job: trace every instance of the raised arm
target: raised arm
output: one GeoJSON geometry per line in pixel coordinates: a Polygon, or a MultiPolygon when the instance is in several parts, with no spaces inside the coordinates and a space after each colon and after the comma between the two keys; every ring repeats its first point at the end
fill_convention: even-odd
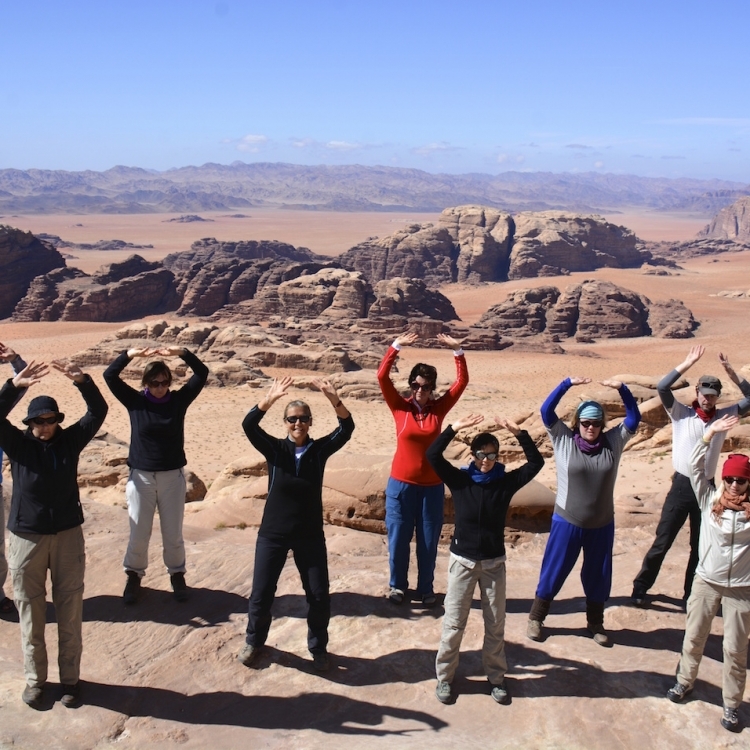
{"type": "Polygon", "coordinates": [[[569,377],[562,381],[549,395],[541,407],[541,415],[545,427],[552,427],[558,420],[555,410],[561,399],[570,388],[574,386],[586,384],[591,382],[591,378],[573,377],[569,377]]]}
{"type": "Polygon", "coordinates": [[[377,377],[380,388],[386,402],[391,410],[399,408],[403,408],[406,400],[400,395],[393,384],[390,375],[391,370],[396,359],[402,347],[410,345],[417,341],[418,337],[416,333],[406,333],[397,337],[386,353],[377,371],[377,377]]]}
{"type": "Polygon", "coordinates": [[[690,349],[686,358],[669,373],[662,378],[657,386],[657,392],[664,406],[667,410],[671,410],[675,400],[671,387],[679,378],[683,374],[695,364],[705,354],[705,347],[699,345],[695,345],[690,349]]]}
{"type": "Polygon", "coordinates": [[[79,452],[93,438],[101,427],[108,412],[108,406],[99,389],[89,375],[85,375],[78,365],[71,363],[64,363],[60,361],[53,361],[52,366],[72,381],[79,390],[87,406],[87,413],[73,425],[66,430],[66,435],[74,435],[74,442],[79,452]]]}
{"type": "Polygon", "coordinates": [[[293,379],[289,377],[275,379],[266,395],[250,411],[243,420],[242,427],[251,444],[266,457],[272,454],[275,446],[275,439],[263,430],[260,426],[260,421],[275,402],[288,395],[288,390],[293,383],[293,379]]]}
{"type": "Polygon", "coordinates": [[[199,394],[205,385],[208,377],[209,371],[208,367],[193,353],[185,347],[177,346],[173,346],[157,349],[154,353],[163,356],[179,356],[192,369],[193,373],[187,382],[179,390],[182,395],[187,397],[189,402],[192,402],[199,394]]]}
{"type": "Polygon", "coordinates": [[[146,348],[132,348],[122,352],[118,356],[107,368],[103,373],[103,377],[108,387],[115,397],[127,408],[136,404],[140,396],[139,392],[124,382],[121,378],[121,373],[133,358],[150,356],[155,350],[146,348]]]}
{"type": "Polygon", "coordinates": [[[713,478],[706,475],[705,464],[706,454],[710,443],[714,435],[727,432],[739,423],[739,419],[735,416],[726,415],[709,424],[700,440],[695,444],[691,456],[689,469],[691,483],[700,507],[704,510],[710,506],[715,490],[711,482],[713,478]]]}
{"type": "Polygon", "coordinates": [[[350,417],[350,413],[338,395],[336,389],[329,380],[316,378],[312,381],[314,386],[325,395],[335,410],[337,417],[344,419],[350,417]]]}
{"type": "Polygon", "coordinates": [[[750,412],[750,383],[744,378],[740,378],[730,363],[727,356],[723,353],[719,353],[719,359],[728,376],[740,389],[743,395],[743,399],[738,402],[738,411],[740,416],[744,416],[750,412]]]}
{"type": "Polygon", "coordinates": [[[465,390],[469,382],[469,375],[465,355],[461,346],[461,342],[454,338],[445,334],[438,334],[437,339],[443,345],[453,350],[456,369],[456,378],[446,394],[439,399],[439,411],[445,414],[456,404],[465,390]]]}
{"type": "Polygon", "coordinates": [[[426,457],[440,479],[450,487],[455,485],[463,478],[461,470],[455,467],[446,460],[443,453],[453,439],[460,430],[476,425],[483,421],[484,416],[472,414],[454,422],[446,428],[433,442],[426,451],[426,457]]]}
{"type": "Polygon", "coordinates": [[[640,421],[641,415],[636,401],[632,394],[624,383],[620,381],[609,379],[611,380],[600,381],[602,385],[612,388],[618,391],[625,407],[626,413],[623,423],[628,431],[632,434],[636,431],[640,421]]]}
{"type": "MultiPolygon", "coordinates": [[[[27,364],[20,355],[15,352],[12,348],[0,342],[0,361],[9,362],[13,370],[14,375],[16,375],[26,368],[27,364]]],[[[17,403],[23,395],[25,389],[21,389],[18,396],[17,403]]]]}
{"type": "Polygon", "coordinates": [[[527,463],[505,475],[510,492],[514,493],[527,484],[540,472],[544,464],[544,459],[533,440],[527,431],[523,430],[515,423],[508,419],[495,417],[497,424],[510,432],[516,437],[524,452],[527,463]]]}

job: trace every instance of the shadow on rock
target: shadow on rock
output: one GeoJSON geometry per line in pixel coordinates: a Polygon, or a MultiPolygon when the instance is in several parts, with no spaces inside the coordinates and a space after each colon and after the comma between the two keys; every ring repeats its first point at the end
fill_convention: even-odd
{"type": "Polygon", "coordinates": [[[185,695],[174,691],[150,687],[135,687],[86,682],[83,697],[85,703],[133,717],[146,717],[189,724],[238,726],[248,728],[296,730],[311,729],[330,734],[386,736],[409,736],[416,732],[439,731],[447,726],[445,722],[425,712],[376,704],[352,699],[339,694],[309,693],[291,697],[247,696],[231,692],[216,692],[185,695]],[[412,726],[400,729],[378,728],[388,718],[404,722],[411,722],[412,726]]]}

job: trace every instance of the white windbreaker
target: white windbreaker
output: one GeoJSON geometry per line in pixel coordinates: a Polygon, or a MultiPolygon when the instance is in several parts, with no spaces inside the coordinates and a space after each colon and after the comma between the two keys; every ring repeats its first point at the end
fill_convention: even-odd
{"type": "Polygon", "coordinates": [[[702,517],[699,544],[699,561],[696,573],[707,582],[726,587],[750,587],[750,522],[746,518],[745,513],[725,509],[718,518],[710,511],[714,503],[721,495],[723,488],[716,489],[710,484],[705,472],[705,462],[708,446],[700,439],[693,449],[690,464],[690,480],[701,510],[702,517]]]}

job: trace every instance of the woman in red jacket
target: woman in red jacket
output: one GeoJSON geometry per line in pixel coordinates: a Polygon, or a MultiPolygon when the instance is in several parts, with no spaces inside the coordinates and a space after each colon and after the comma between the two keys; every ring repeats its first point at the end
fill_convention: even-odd
{"type": "Polygon", "coordinates": [[[415,332],[397,336],[378,369],[378,379],[382,393],[394,417],[397,436],[397,446],[386,491],[386,524],[389,548],[390,580],[389,600],[397,604],[403,603],[408,586],[408,572],[411,540],[416,526],[418,576],[416,593],[426,607],[436,603],[433,587],[434,571],[438,544],[443,522],[444,489],[441,481],[426,458],[426,450],[440,434],[444,417],[457,402],[468,384],[468,373],[464,354],[457,340],[441,333],[437,337],[440,343],[454,350],[457,374],[456,379],[447,392],[438,398],[434,396],[438,371],[433,366],[421,363],[413,366],[408,380],[412,394],[410,398],[401,397],[390,379],[390,371],[402,346],[413,344],[419,338],[415,332]]]}

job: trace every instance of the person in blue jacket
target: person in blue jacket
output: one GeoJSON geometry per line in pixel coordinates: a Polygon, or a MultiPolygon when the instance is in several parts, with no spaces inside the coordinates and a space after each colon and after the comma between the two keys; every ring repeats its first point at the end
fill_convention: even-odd
{"type": "Polygon", "coordinates": [[[614,488],[621,456],[627,442],[634,434],[640,421],[640,413],[636,401],[625,384],[616,380],[604,380],[600,384],[618,390],[627,414],[621,424],[606,431],[607,417],[604,407],[596,401],[584,400],[576,408],[571,429],[556,416],[555,409],[569,388],[590,383],[591,378],[573,377],[564,379],[548,397],[541,408],[542,419],[552,442],[557,474],[557,492],[551,528],[542,563],[539,582],[527,625],[527,635],[531,640],[542,641],[542,624],[554,599],[572,570],[582,549],[584,557],[581,578],[586,598],[587,629],[598,645],[609,646],[609,638],[603,626],[604,608],[611,591],[614,533],[614,488]]]}

